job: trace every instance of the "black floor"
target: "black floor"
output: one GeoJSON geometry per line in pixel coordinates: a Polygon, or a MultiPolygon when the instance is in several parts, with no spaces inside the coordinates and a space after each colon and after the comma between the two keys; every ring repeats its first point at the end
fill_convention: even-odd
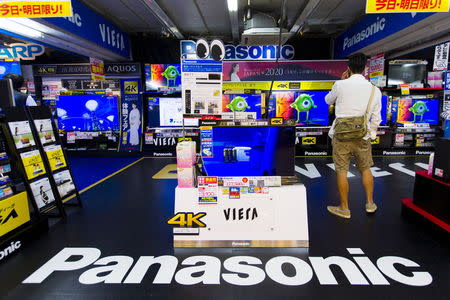
{"type": "MultiPolygon", "coordinates": [[[[427,163],[424,158],[376,158],[375,163],[380,176],[375,178],[375,198],[380,210],[374,215],[368,217],[364,211],[364,196],[355,167],[351,170],[356,176],[350,178],[351,189],[350,196],[352,219],[345,220],[329,215],[326,210],[327,205],[337,203],[337,196],[333,170],[326,164],[332,163],[329,158],[298,159],[297,166],[304,170],[298,175],[307,187],[310,241],[309,252],[296,249],[209,249],[173,250],[171,228],[164,222],[173,215],[173,202],[176,180],[156,180],[151,177],[169,163],[173,163],[172,159],[145,159],[119,174],[94,187],[82,194],[84,205],[83,209],[71,209],[67,221],[60,221],[38,240],[26,246],[17,254],[0,264],[0,295],[8,299],[133,299],[137,298],[180,299],[378,299],[449,299],[450,267],[450,247],[445,237],[432,235],[428,230],[401,215],[401,199],[412,196],[414,177],[407,173],[423,169],[415,163],[427,163]],[[413,276],[412,272],[430,272],[434,282],[424,287],[413,287],[389,279],[389,286],[365,286],[351,285],[339,268],[332,269],[339,285],[321,285],[315,275],[308,283],[298,286],[287,286],[276,282],[266,276],[263,282],[252,286],[236,286],[220,280],[220,284],[208,284],[182,285],[173,280],[171,284],[152,284],[157,268],[150,269],[141,284],[101,284],[86,285],[79,282],[79,276],[93,265],[80,270],[55,272],[38,285],[20,283],[65,247],[91,247],[99,249],[102,257],[117,255],[131,256],[135,261],[142,256],[172,255],[178,258],[178,269],[182,268],[181,263],[185,258],[200,255],[215,256],[222,261],[233,256],[252,256],[260,259],[264,264],[271,258],[278,256],[292,256],[300,258],[310,264],[308,257],[322,257],[339,256],[352,259],[346,248],[361,248],[372,261],[384,256],[397,256],[409,259],[421,266],[416,268],[397,267],[405,276],[413,276]]],[[[288,276],[295,276],[294,270],[288,266],[283,269],[288,276]]],[[[228,273],[222,265],[221,273],[228,273]]]]}

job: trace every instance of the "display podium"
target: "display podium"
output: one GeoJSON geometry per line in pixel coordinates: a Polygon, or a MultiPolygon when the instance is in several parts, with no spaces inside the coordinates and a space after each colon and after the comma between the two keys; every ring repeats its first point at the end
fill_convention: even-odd
{"type": "Polygon", "coordinates": [[[296,184],[277,187],[270,187],[263,193],[240,193],[239,199],[229,199],[233,196],[219,191],[216,203],[212,204],[199,203],[199,193],[197,188],[176,188],[175,195],[175,215],[179,213],[190,212],[194,214],[201,213],[207,214],[200,220],[207,226],[202,228],[174,228],[174,248],[217,247],[309,247],[306,187],[302,184],[296,184]]]}

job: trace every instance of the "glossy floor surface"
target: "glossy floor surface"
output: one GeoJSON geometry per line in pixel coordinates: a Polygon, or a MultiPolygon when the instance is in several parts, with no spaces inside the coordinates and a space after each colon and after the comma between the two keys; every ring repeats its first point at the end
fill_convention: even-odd
{"type": "MultiPolygon", "coordinates": [[[[375,198],[380,210],[374,215],[368,217],[364,211],[364,195],[357,168],[351,167],[350,188],[350,204],[353,218],[346,220],[327,214],[326,206],[337,202],[336,184],[330,158],[317,158],[297,159],[296,166],[297,174],[307,188],[310,243],[310,250],[290,249],[187,249],[174,251],[171,229],[165,222],[173,215],[174,190],[177,184],[175,179],[151,179],[154,175],[167,165],[175,162],[170,159],[145,159],[81,194],[85,207],[69,209],[67,221],[56,222],[39,240],[27,245],[18,253],[0,264],[0,294],[7,299],[221,299],[448,299],[450,292],[450,248],[445,236],[436,236],[422,226],[401,215],[401,198],[413,196],[414,170],[423,170],[427,161],[423,158],[393,158],[375,158],[375,198]],[[154,284],[153,280],[158,269],[154,268],[147,273],[140,284],[80,284],[80,275],[94,266],[90,266],[72,271],[56,271],[39,284],[22,284],[26,278],[66,247],[95,248],[101,250],[101,257],[121,255],[131,257],[136,261],[139,257],[168,255],[177,257],[179,262],[177,270],[182,268],[181,263],[185,258],[199,255],[218,257],[222,263],[231,256],[252,256],[262,261],[261,270],[268,260],[277,256],[297,257],[310,264],[308,257],[323,257],[338,256],[353,259],[346,248],[359,248],[374,262],[380,257],[395,256],[406,258],[417,263],[418,267],[397,266],[398,270],[407,277],[415,276],[412,272],[428,272],[432,277],[432,283],[422,287],[414,287],[389,279],[387,285],[352,285],[339,268],[332,268],[338,285],[322,285],[315,274],[307,283],[296,286],[288,286],[272,280],[268,275],[258,284],[250,286],[233,285],[221,279],[219,284],[180,284],[173,278],[170,284],[154,284]]],[[[295,269],[288,265],[282,268],[287,276],[296,277],[295,269]]],[[[221,273],[229,273],[222,264],[221,273]]],[[[205,276],[200,272],[192,276],[205,276]]],[[[174,175],[169,171],[168,178],[174,175]]]]}

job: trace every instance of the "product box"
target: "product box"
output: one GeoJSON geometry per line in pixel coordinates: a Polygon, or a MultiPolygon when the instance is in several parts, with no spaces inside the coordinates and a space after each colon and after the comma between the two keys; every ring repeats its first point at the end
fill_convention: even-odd
{"type": "Polygon", "coordinates": [[[177,158],[177,167],[180,168],[186,168],[191,167],[195,164],[196,160],[196,145],[195,141],[183,141],[179,143],[178,144],[176,148],[177,158]]]}
{"type": "Polygon", "coordinates": [[[195,170],[193,166],[185,168],[183,168],[177,167],[178,187],[180,188],[190,188],[194,187],[195,183],[195,170]]]}

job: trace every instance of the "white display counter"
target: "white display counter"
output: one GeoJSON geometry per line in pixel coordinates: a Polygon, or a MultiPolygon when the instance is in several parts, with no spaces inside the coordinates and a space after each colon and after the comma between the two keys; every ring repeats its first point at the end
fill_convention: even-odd
{"type": "Polygon", "coordinates": [[[241,193],[239,199],[230,199],[229,195],[219,192],[216,204],[199,204],[199,197],[197,188],[176,188],[174,213],[207,213],[201,220],[207,226],[202,228],[174,228],[174,248],[190,247],[309,247],[306,187],[302,184],[268,188],[267,194],[257,193],[241,193]]]}

